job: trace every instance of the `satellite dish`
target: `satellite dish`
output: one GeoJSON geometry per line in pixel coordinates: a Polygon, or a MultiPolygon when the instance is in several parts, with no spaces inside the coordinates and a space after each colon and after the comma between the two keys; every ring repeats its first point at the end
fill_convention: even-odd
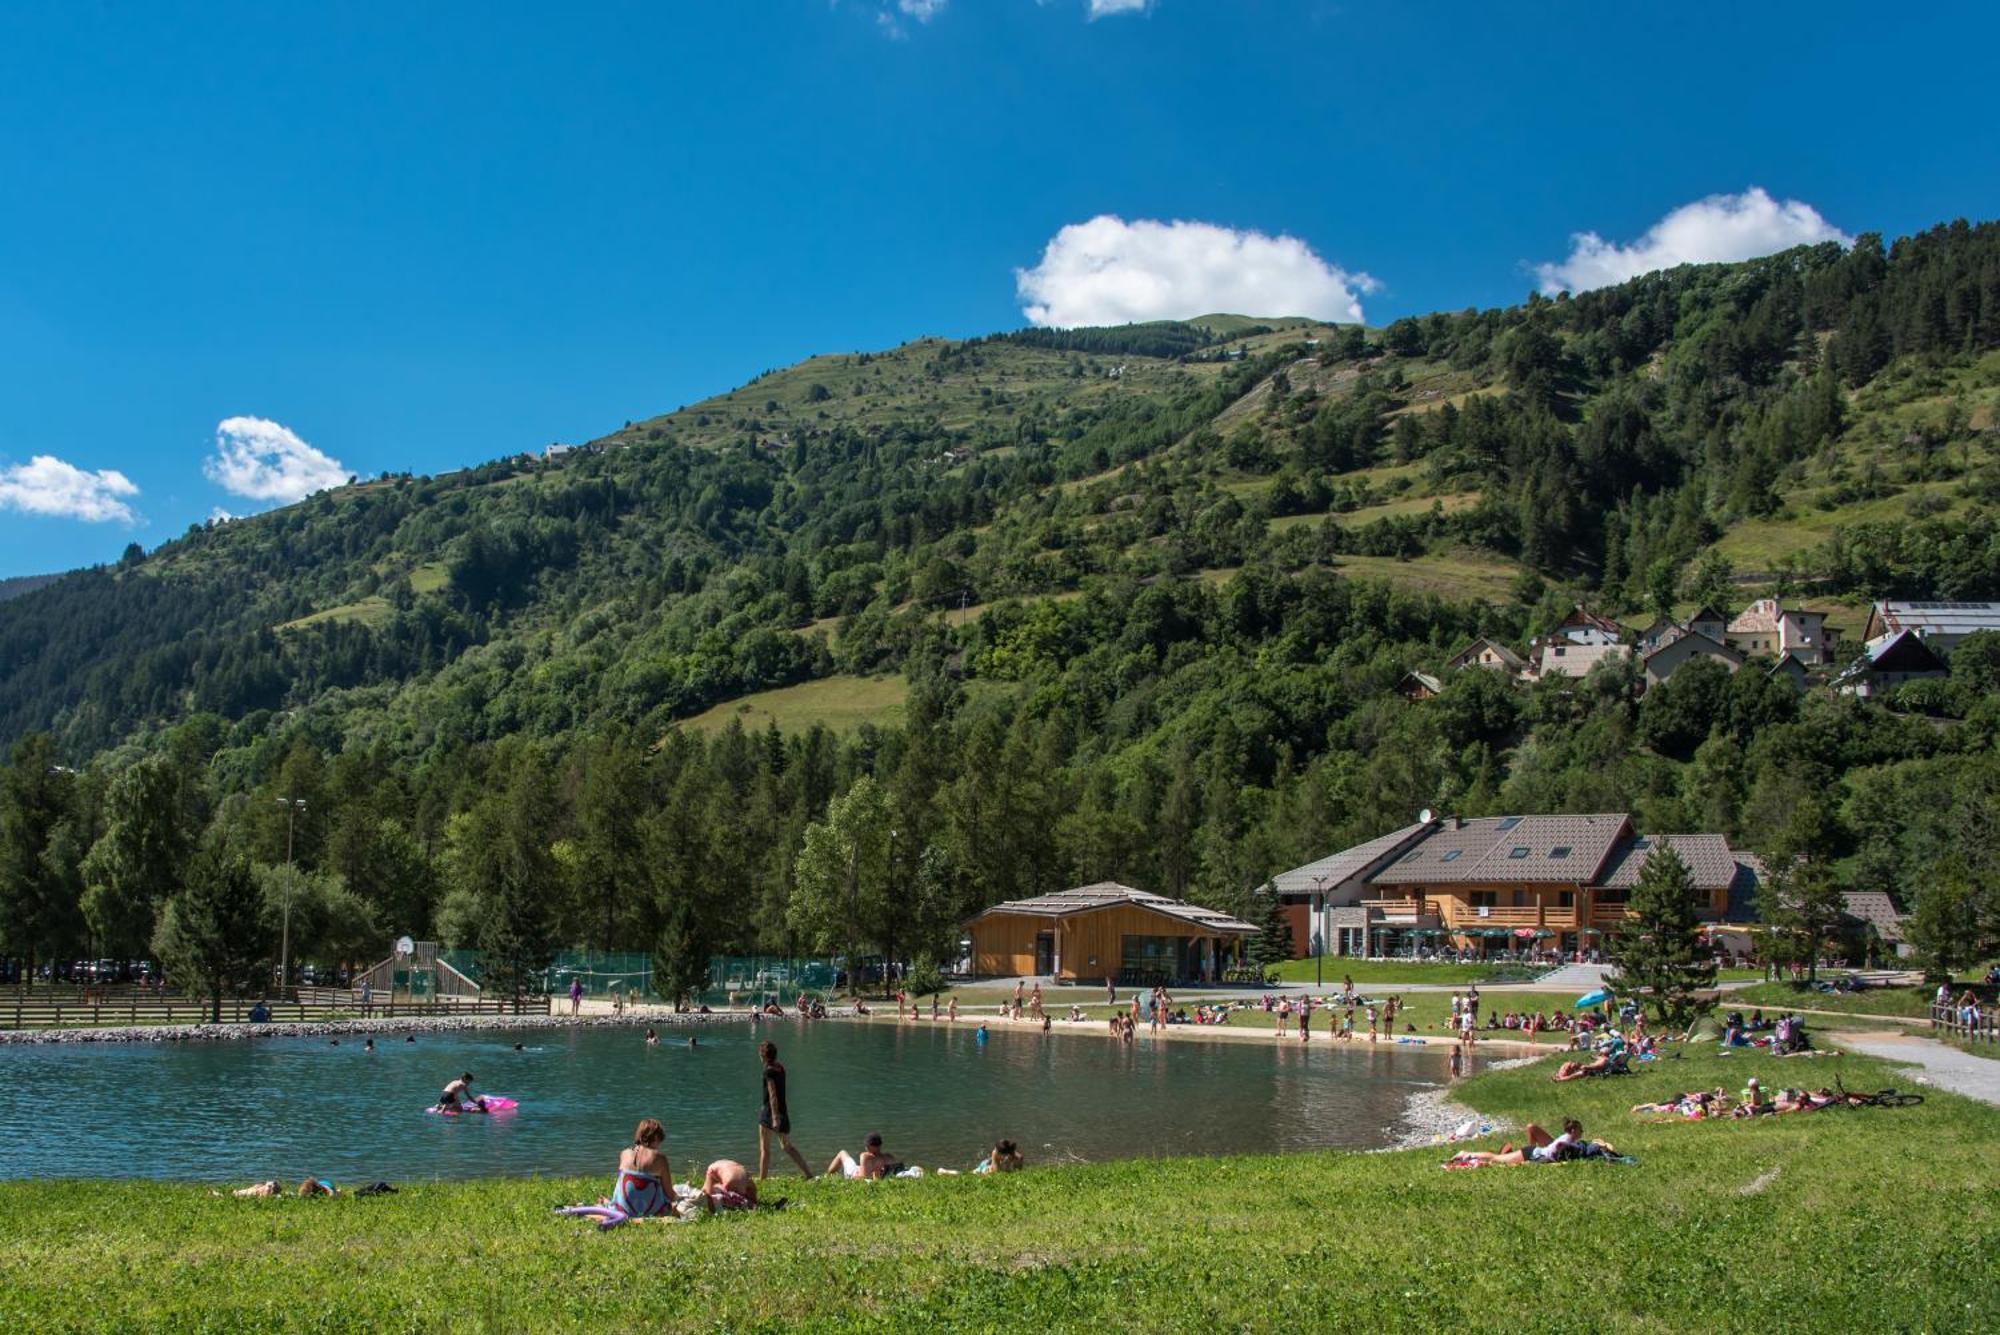
{"type": "Polygon", "coordinates": [[[1432,822],[1434,818],[1433,813],[1430,808],[1423,808],[1418,815],[1418,823],[1427,825],[1432,822]]]}
{"type": "Polygon", "coordinates": [[[404,935],[397,940],[394,948],[397,955],[406,957],[414,953],[414,942],[410,936],[404,935]]]}

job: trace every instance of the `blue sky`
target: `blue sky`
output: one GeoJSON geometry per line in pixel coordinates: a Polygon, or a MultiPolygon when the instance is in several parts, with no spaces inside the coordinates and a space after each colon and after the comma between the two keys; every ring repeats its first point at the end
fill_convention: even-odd
{"type": "Polygon", "coordinates": [[[0,576],[62,569],[157,545],[219,509],[245,514],[349,472],[438,471],[662,412],[815,352],[886,346],[920,334],[971,335],[1045,319],[1200,313],[1231,297],[1385,321],[1401,314],[1513,302],[1542,282],[1584,285],[1675,258],[1718,258],[1811,235],[1896,234],[1950,218],[2000,216],[2000,132],[1980,80],[1939,61],[1994,49],[2000,21],[1989,6],[1854,6],[1370,5],[1262,0],[787,0],[558,6],[490,2],[471,6],[0,4],[0,576]]]}

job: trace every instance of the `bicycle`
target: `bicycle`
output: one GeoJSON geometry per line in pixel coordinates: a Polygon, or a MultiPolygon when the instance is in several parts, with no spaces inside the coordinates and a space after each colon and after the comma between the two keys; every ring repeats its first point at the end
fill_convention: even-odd
{"type": "Polygon", "coordinates": [[[1924,1095],[1905,1093],[1892,1089],[1886,1089],[1873,1094],[1851,1092],[1836,1078],[1836,1091],[1839,1106],[1850,1107],[1880,1107],[1884,1108],[1907,1107],[1921,1105],[1924,1101],[1924,1095]]]}

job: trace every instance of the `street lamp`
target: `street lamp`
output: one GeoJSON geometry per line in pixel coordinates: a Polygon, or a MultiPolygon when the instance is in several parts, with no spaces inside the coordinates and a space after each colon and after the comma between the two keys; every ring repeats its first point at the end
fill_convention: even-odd
{"type": "Polygon", "coordinates": [[[1324,928],[1325,890],[1329,877],[1322,875],[1312,878],[1315,891],[1313,932],[1312,939],[1317,946],[1314,950],[1316,982],[1316,987],[1323,986],[1323,955],[1325,943],[1324,928]]]}
{"type": "Polygon", "coordinates": [[[294,798],[280,798],[274,800],[287,810],[287,853],[286,862],[288,870],[283,906],[281,948],[280,985],[281,998],[289,977],[289,918],[293,895],[295,891],[294,839],[296,815],[307,807],[305,800],[294,798]]]}

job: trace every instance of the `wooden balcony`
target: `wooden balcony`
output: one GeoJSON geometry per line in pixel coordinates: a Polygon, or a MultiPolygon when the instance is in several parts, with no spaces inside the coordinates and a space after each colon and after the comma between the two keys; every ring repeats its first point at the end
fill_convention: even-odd
{"type": "Polygon", "coordinates": [[[1573,930],[1579,926],[1577,908],[1552,904],[1532,904],[1517,906],[1492,906],[1484,909],[1453,899],[1434,901],[1434,908],[1446,926],[1455,930],[1465,930],[1489,927],[1509,928],[1526,927],[1553,930],[1573,930]]]}
{"type": "Polygon", "coordinates": [[[1380,911],[1385,918],[1398,918],[1413,919],[1423,915],[1426,911],[1435,912],[1435,906],[1414,898],[1396,899],[1365,899],[1360,902],[1363,907],[1380,911]]]}
{"type": "Polygon", "coordinates": [[[1588,926],[1601,929],[1614,928],[1630,916],[1628,906],[1622,902],[1612,904],[1596,904],[1591,907],[1588,926]]]}

